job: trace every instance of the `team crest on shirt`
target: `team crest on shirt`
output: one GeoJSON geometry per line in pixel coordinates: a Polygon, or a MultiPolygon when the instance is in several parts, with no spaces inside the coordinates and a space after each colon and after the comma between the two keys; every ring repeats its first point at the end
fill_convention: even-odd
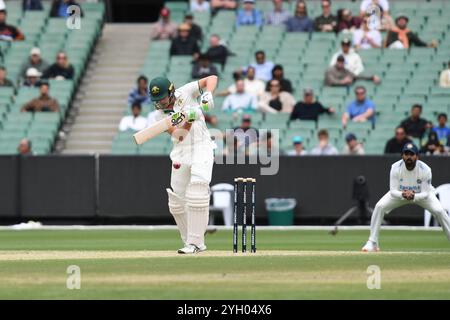
{"type": "Polygon", "coordinates": [[[178,98],[176,102],[177,106],[181,107],[183,105],[184,101],[184,99],[180,98],[178,98]]]}

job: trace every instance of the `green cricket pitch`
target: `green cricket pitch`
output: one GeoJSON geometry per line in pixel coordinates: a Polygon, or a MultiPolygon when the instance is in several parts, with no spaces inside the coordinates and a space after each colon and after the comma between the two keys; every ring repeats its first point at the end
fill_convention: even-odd
{"type": "Polygon", "coordinates": [[[340,231],[335,237],[324,231],[289,230],[281,231],[257,230],[257,254],[231,253],[231,230],[223,230],[207,235],[208,252],[190,256],[177,255],[176,250],[181,246],[176,230],[41,230],[19,231],[4,230],[0,232],[0,299],[450,299],[450,244],[442,232],[381,230],[381,253],[361,253],[360,249],[367,239],[368,231],[354,230],[340,231]],[[69,290],[66,284],[68,277],[67,268],[72,265],[79,266],[81,273],[81,288],[69,290]],[[368,266],[378,266],[380,270],[381,289],[368,289],[368,266]]]}

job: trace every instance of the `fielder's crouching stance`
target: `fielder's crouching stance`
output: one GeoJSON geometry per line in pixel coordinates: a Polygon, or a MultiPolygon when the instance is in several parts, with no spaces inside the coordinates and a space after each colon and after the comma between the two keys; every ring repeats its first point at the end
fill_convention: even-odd
{"type": "Polygon", "coordinates": [[[159,110],[161,118],[165,116],[164,113],[173,112],[172,121],[180,124],[170,128],[167,132],[172,135],[173,147],[170,157],[172,161],[171,182],[171,189],[167,188],[169,211],[173,216],[179,230],[184,247],[177,251],[181,254],[188,254],[200,252],[206,250],[204,235],[209,221],[210,185],[214,160],[214,149],[216,145],[212,140],[206,126],[203,112],[214,107],[212,94],[217,86],[217,76],[210,76],[197,81],[191,82],[175,90],[174,85],[168,79],[160,77],[152,80],[149,85],[150,97],[155,104],[155,108],[159,110]],[[197,100],[200,96],[201,106],[197,100]]]}
{"type": "Polygon", "coordinates": [[[396,162],[392,165],[390,173],[390,191],[381,198],[376,205],[372,215],[370,237],[362,251],[379,251],[378,240],[381,225],[384,215],[394,209],[410,203],[414,203],[431,212],[441,225],[448,239],[450,240],[450,220],[445,210],[436,196],[435,191],[431,183],[432,179],[432,175],[431,168],[423,162],[418,159],[418,149],[413,143],[408,143],[403,147],[402,160],[396,162]]]}

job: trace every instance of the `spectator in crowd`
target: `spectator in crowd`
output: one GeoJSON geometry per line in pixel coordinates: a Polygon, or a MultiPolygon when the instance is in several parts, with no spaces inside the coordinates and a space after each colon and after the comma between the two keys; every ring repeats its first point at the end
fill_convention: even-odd
{"type": "Polygon", "coordinates": [[[184,23],[188,24],[190,27],[190,36],[194,38],[197,42],[201,44],[203,40],[203,35],[202,28],[194,22],[194,16],[190,13],[189,13],[185,15],[184,23]]]}
{"type": "Polygon", "coordinates": [[[273,113],[283,112],[284,113],[290,113],[292,112],[295,101],[294,97],[290,93],[285,91],[281,91],[280,81],[276,79],[269,80],[269,92],[264,92],[259,102],[259,108],[262,112],[273,113]]]}
{"type": "Polygon", "coordinates": [[[395,133],[395,137],[394,137],[387,141],[384,152],[386,154],[401,154],[403,148],[406,143],[410,143],[412,142],[406,135],[405,129],[400,126],[396,128],[395,133]]]}
{"type": "Polygon", "coordinates": [[[405,130],[406,134],[410,139],[415,138],[422,139],[427,129],[431,128],[431,123],[425,119],[421,118],[422,109],[422,105],[418,104],[414,104],[411,109],[411,113],[409,117],[402,121],[400,125],[405,130]]]}
{"type": "Polygon", "coordinates": [[[256,79],[259,79],[263,81],[269,81],[272,77],[272,70],[274,67],[274,63],[271,61],[267,61],[266,59],[265,52],[263,51],[257,51],[255,54],[255,58],[256,62],[249,65],[255,69],[255,75],[256,79]]]}
{"type": "Polygon", "coordinates": [[[159,110],[153,110],[149,112],[147,116],[147,127],[155,123],[159,120],[159,116],[160,114],[159,110]]]}
{"type": "Polygon", "coordinates": [[[29,68],[26,73],[26,77],[23,83],[23,86],[30,87],[38,87],[39,85],[40,78],[42,75],[37,69],[33,68],[29,68]]]}
{"type": "Polygon", "coordinates": [[[384,11],[382,7],[379,4],[378,6],[380,10],[380,17],[378,29],[381,31],[388,31],[392,29],[395,25],[394,21],[392,17],[389,13],[389,12],[384,11]]]}
{"type": "Polygon", "coordinates": [[[5,67],[4,66],[0,66],[0,87],[14,87],[14,86],[13,82],[9,79],[7,77],[7,71],[5,67]]]}
{"type": "Polygon", "coordinates": [[[82,12],[81,8],[77,2],[73,0],[53,0],[52,5],[50,11],[50,17],[60,17],[65,18],[69,17],[71,13],[68,13],[67,10],[70,6],[75,5],[79,7],[80,9],[81,16],[83,16],[83,12],[82,12]]]}
{"type": "Polygon", "coordinates": [[[433,131],[429,133],[429,134],[427,142],[421,147],[420,153],[431,155],[435,154],[437,155],[441,153],[441,149],[443,148],[443,145],[438,137],[438,134],[433,131]]]}
{"type": "Polygon", "coordinates": [[[293,145],[293,149],[288,151],[286,154],[286,155],[291,156],[300,156],[307,155],[308,153],[304,148],[303,141],[302,137],[298,136],[294,136],[292,140],[293,145]]]}
{"type": "Polygon", "coordinates": [[[49,67],[43,74],[43,78],[50,79],[62,80],[73,79],[74,77],[74,70],[73,66],[69,63],[67,55],[63,52],[59,52],[56,57],[56,62],[49,67]]]}
{"type": "Polygon", "coordinates": [[[44,60],[41,57],[41,51],[39,48],[35,47],[31,49],[29,58],[24,63],[21,67],[20,75],[22,78],[26,77],[26,73],[29,68],[33,68],[37,69],[40,73],[44,73],[45,71],[48,67],[48,63],[44,60]]]}
{"type": "Polygon", "coordinates": [[[213,63],[217,63],[221,64],[223,70],[225,64],[228,56],[232,55],[232,54],[228,49],[228,48],[221,43],[220,35],[214,34],[210,36],[210,46],[206,52],[206,55],[211,59],[209,60],[213,63]]]}
{"type": "Polygon", "coordinates": [[[312,155],[337,155],[338,151],[333,145],[329,143],[329,134],[327,130],[326,129],[322,129],[318,131],[318,136],[319,144],[310,151],[311,156],[312,155]]]}
{"type": "Polygon", "coordinates": [[[360,9],[360,15],[363,16],[364,16],[371,12],[370,9],[374,6],[378,6],[385,12],[389,12],[389,4],[388,0],[364,0],[361,2],[360,9]]]}
{"type": "Polygon", "coordinates": [[[345,155],[364,155],[365,151],[362,144],[358,141],[356,135],[352,133],[348,133],[345,138],[346,144],[343,149],[342,154],[345,155]]]}
{"type": "Polygon", "coordinates": [[[141,115],[141,112],[142,108],[140,103],[138,102],[134,102],[131,106],[132,115],[126,116],[123,117],[120,122],[119,126],[119,130],[122,131],[129,131],[127,130],[135,131],[139,131],[147,127],[147,119],[141,115]]]}
{"type": "MultiPolygon", "coordinates": [[[[265,85],[263,81],[255,78],[255,68],[253,67],[248,67],[246,74],[246,76],[244,79],[245,92],[253,95],[260,99],[265,90],[265,85]]],[[[223,95],[227,95],[231,93],[236,93],[236,84],[232,84],[223,95]]]]}
{"type": "Polygon", "coordinates": [[[381,48],[382,44],[382,36],[379,30],[375,29],[370,29],[368,23],[368,19],[369,18],[365,17],[361,26],[361,27],[353,32],[353,45],[357,50],[364,49],[381,48]]]}
{"type": "Polygon", "coordinates": [[[352,32],[360,27],[361,23],[361,19],[358,17],[352,16],[351,10],[347,9],[340,9],[338,10],[337,25],[337,32],[352,32]]]}
{"type": "Polygon", "coordinates": [[[450,129],[447,125],[447,122],[448,118],[446,113],[440,113],[437,118],[438,124],[438,125],[432,128],[432,131],[437,133],[439,141],[440,141],[445,144],[445,141],[450,134],[450,129]]]}
{"type": "Polygon", "coordinates": [[[294,108],[290,116],[291,121],[296,119],[303,120],[312,120],[317,122],[320,114],[327,113],[332,115],[335,111],[332,107],[328,108],[324,107],[321,103],[315,100],[314,93],[312,89],[306,88],[303,94],[303,101],[299,101],[299,102],[295,104],[294,108]]]}
{"type": "Polygon", "coordinates": [[[16,27],[8,24],[6,23],[7,17],[7,12],[6,7],[4,1],[0,2],[0,41],[15,41],[24,40],[25,38],[24,34],[16,27]]]}
{"type": "Polygon", "coordinates": [[[342,117],[342,124],[345,129],[349,120],[351,120],[354,122],[362,122],[371,121],[373,126],[375,122],[375,104],[371,100],[367,98],[366,93],[365,87],[361,86],[357,86],[354,91],[355,93],[356,99],[348,105],[346,111],[342,117]]]}
{"type": "Polygon", "coordinates": [[[151,36],[153,40],[157,40],[174,39],[177,34],[177,24],[171,21],[170,16],[170,9],[163,7],[160,12],[160,18],[158,22],[153,26],[152,32],[152,36],[151,36]]]}
{"type": "Polygon", "coordinates": [[[439,83],[440,87],[445,88],[450,88],[450,60],[448,63],[448,68],[442,71],[441,70],[439,83]]]}
{"type": "Polygon", "coordinates": [[[32,145],[31,141],[25,138],[24,138],[20,140],[17,150],[19,155],[25,156],[28,155],[33,155],[32,149],[32,145]]]}
{"type": "Polygon", "coordinates": [[[351,47],[351,42],[347,37],[341,41],[341,51],[336,52],[332,57],[330,63],[330,67],[335,66],[338,56],[343,56],[345,60],[345,68],[349,71],[356,76],[360,75],[364,70],[364,68],[362,60],[358,53],[351,47]]]}
{"type": "Polygon", "coordinates": [[[28,102],[21,107],[21,112],[35,112],[46,111],[59,112],[59,105],[56,99],[52,98],[49,94],[49,90],[50,84],[46,81],[41,81],[39,86],[40,90],[40,96],[28,102]]]}
{"type": "Polygon", "coordinates": [[[260,10],[256,9],[255,8],[255,0],[243,0],[243,6],[242,8],[238,10],[236,17],[236,26],[245,26],[247,25],[262,26],[263,22],[263,14],[260,10]]]}
{"type": "Polygon", "coordinates": [[[235,149],[236,153],[241,154],[246,153],[244,154],[248,155],[251,148],[255,146],[258,142],[259,138],[259,132],[256,128],[252,127],[251,115],[247,114],[242,115],[241,126],[234,128],[233,136],[232,138],[228,137],[228,140],[231,140],[235,142],[235,149]]]}
{"type": "Polygon", "coordinates": [[[178,36],[172,40],[170,51],[170,56],[179,55],[193,55],[195,59],[197,57],[200,51],[198,44],[196,40],[190,36],[190,25],[183,23],[178,27],[178,36]]]}
{"type": "Polygon", "coordinates": [[[336,64],[333,66],[328,68],[325,73],[325,77],[324,81],[327,86],[348,86],[352,84],[356,80],[368,80],[372,81],[376,84],[380,83],[380,79],[377,75],[369,76],[364,76],[362,75],[356,76],[351,72],[345,68],[345,57],[341,55],[337,57],[336,64]]]}
{"type": "MultiPolygon", "coordinates": [[[[284,78],[284,73],[283,66],[279,64],[278,64],[273,67],[272,72],[272,79],[275,79],[279,81],[281,86],[281,91],[283,91],[291,93],[293,92],[291,81],[288,79],[284,78]]],[[[269,86],[269,82],[268,82],[266,87],[266,91],[270,90],[269,86]]]]}
{"type": "Polygon", "coordinates": [[[272,0],[273,5],[274,9],[266,14],[265,23],[265,24],[270,25],[277,26],[284,25],[290,16],[289,12],[287,10],[283,9],[283,0],[272,0]]]}
{"type": "Polygon", "coordinates": [[[148,78],[143,75],[142,75],[137,78],[137,86],[129,92],[128,99],[128,104],[130,105],[136,103],[143,104],[150,103],[150,98],[148,92],[148,78]]]}
{"type": "Polygon", "coordinates": [[[286,22],[286,32],[312,32],[314,28],[314,23],[308,16],[306,4],[303,0],[297,2],[294,16],[289,18],[286,22]]]}
{"type": "Polygon", "coordinates": [[[22,10],[25,11],[39,10],[43,10],[43,6],[42,5],[41,0],[22,0],[22,10]]]}
{"type": "Polygon", "coordinates": [[[269,130],[260,138],[258,146],[259,146],[259,150],[255,147],[251,148],[249,153],[252,155],[257,155],[258,151],[262,150],[261,155],[266,155],[269,157],[273,156],[278,155],[280,154],[278,146],[278,143],[274,140],[272,132],[269,130]]]}
{"type": "Polygon", "coordinates": [[[193,66],[191,76],[194,79],[199,79],[212,75],[218,75],[218,72],[217,67],[210,63],[209,57],[205,54],[201,54],[198,59],[196,63],[193,66]]]}
{"type": "Polygon", "coordinates": [[[236,10],[238,6],[238,4],[237,0],[210,0],[210,5],[212,14],[215,15],[218,11],[223,10],[236,10]]]}
{"type": "Polygon", "coordinates": [[[423,47],[430,47],[434,48],[437,46],[437,42],[434,40],[428,44],[421,40],[416,33],[414,33],[406,27],[410,19],[406,16],[402,15],[397,17],[395,21],[396,25],[388,32],[385,42],[385,48],[403,49],[407,49],[412,46],[423,47]]]}
{"type": "Polygon", "coordinates": [[[192,12],[201,13],[205,13],[210,11],[210,4],[208,1],[204,0],[191,0],[190,3],[190,11],[192,12]]]}
{"type": "Polygon", "coordinates": [[[332,14],[331,11],[331,1],[329,0],[322,0],[321,3],[322,11],[322,15],[316,17],[315,22],[315,31],[324,32],[335,32],[337,27],[337,17],[332,14]]]}
{"type": "Polygon", "coordinates": [[[245,84],[242,79],[238,79],[235,84],[236,88],[236,93],[231,94],[226,97],[223,103],[222,110],[227,111],[250,110],[257,110],[257,99],[255,95],[245,92],[245,84]]]}

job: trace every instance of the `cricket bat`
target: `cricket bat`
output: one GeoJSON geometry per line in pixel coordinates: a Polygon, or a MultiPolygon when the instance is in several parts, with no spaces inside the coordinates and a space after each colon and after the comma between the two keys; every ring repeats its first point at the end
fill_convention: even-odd
{"type": "Polygon", "coordinates": [[[176,112],[158,121],[152,125],[134,134],[133,137],[137,145],[139,145],[153,138],[166,131],[170,128],[178,125],[185,121],[186,115],[182,112],[176,112]]]}

